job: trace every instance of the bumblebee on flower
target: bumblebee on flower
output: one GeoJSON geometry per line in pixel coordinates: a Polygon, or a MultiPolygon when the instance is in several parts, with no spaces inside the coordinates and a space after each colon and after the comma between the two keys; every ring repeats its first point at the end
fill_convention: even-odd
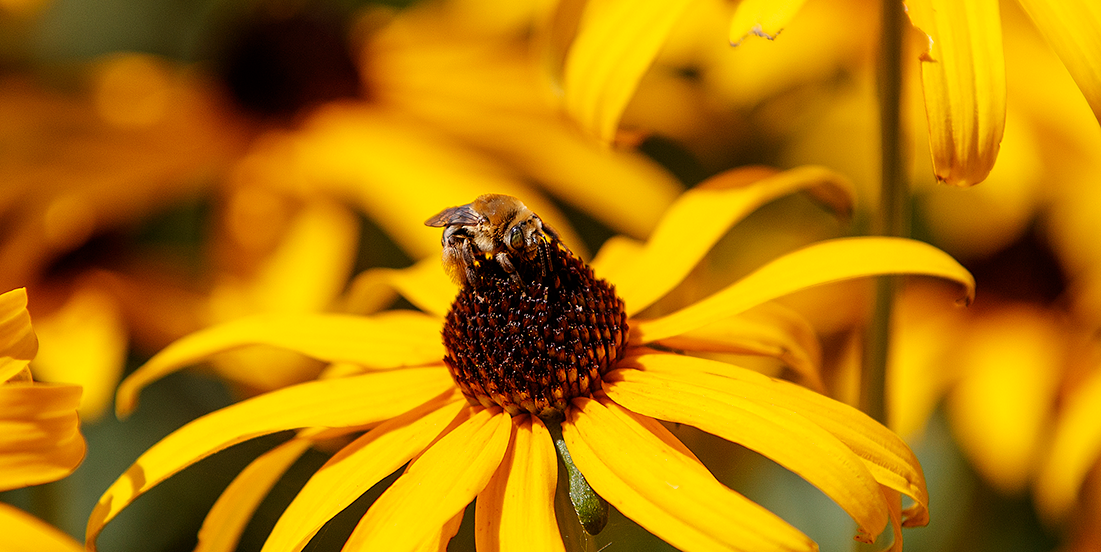
{"type": "Polygon", "coordinates": [[[723,362],[689,356],[693,350],[753,350],[747,341],[720,331],[749,308],[803,288],[849,278],[890,273],[915,273],[952,279],[972,290],[970,275],[944,253],[920,242],[887,238],[850,238],[821,242],[784,256],[707,298],[660,318],[639,319],[635,316],[678,284],[729,227],[765,201],[801,189],[845,195],[838,178],[822,169],[804,168],[746,180],[746,172],[732,171],[680,196],[646,244],[611,239],[589,266],[574,256],[551,229],[514,197],[488,195],[441,212],[427,223],[443,228],[444,264],[460,288],[456,294],[436,262],[384,275],[389,283],[422,311],[394,310],[370,316],[316,314],[246,319],[193,334],[168,347],[137,372],[119,390],[120,413],[132,410],[137,390],[147,382],[220,351],[248,344],[274,344],[334,363],[329,377],[267,393],[194,420],[147,451],[102,497],[87,526],[90,548],[104,525],[137,496],[200,458],[252,437],[297,428],[293,439],[260,456],[231,484],[209,514],[199,537],[205,550],[231,549],[244,526],[239,512],[250,512],[296,456],[321,438],[362,433],[318,470],[286,509],[265,542],[265,550],[301,550],[324,524],[384,477],[408,464],[400,476],[373,504],[347,539],[344,550],[408,550],[443,547],[454,536],[466,506],[475,501],[475,537],[478,550],[564,550],[552,501],[557,483],[556,440],[597,495],[655,535],[682,549],[813,550],[817,544],[788,523],[718,481],[658,420],[687,424],[760,452],[810,481],[839,504],[857,522],[859,540],[872,542],[891,522],[895,548],[901,548],[900,527],[925,524],[928,498],[920,465],[901,439],[857,410],[802,387],[723,362]],[[900,494],[911,500],[903,511],[900,494]]]}

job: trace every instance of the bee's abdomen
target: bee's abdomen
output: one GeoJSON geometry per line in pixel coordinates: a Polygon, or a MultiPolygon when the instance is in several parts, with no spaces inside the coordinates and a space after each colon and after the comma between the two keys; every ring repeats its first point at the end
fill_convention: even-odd
{"type": "MultiPolygon", "coordinates": [[[[487,263],[484,271],[476,271],[477,276],[461,289],[447,316],[443,331],[443,341],[448,352],[445,361],[459,387],[471,401],[487,406],[498,405],[513,415],[526,412],[544,416],[563,411],[573,397],[591,395],[600,389],[602,376],[626,348],[628,327],[623,302],[616,296],[613,286],[595,277],[590,268],[564,248],[552,243],[546,247],[550,271],[538,278],[509,278],[487,263]]],[[[518,270],[528,276],[535,271],[518,270]]]]}

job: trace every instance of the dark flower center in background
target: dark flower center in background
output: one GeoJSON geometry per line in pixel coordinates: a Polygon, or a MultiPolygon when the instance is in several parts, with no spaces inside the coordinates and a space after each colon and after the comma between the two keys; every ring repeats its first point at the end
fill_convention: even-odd
{"type": "Polygon", "coordinates": [[[257,115],[278,118],[292,117],[298,113],[326,102],[340,99],[363,98],[367,96],[348,39],[347,26],[342,15],[335,10],[302,8],[285,10],[260,8],[228,27],[219,51],[215,55],[218,68],[232,96],[242,108],[257,115]]]}
{"type": "Polygon", "coordinates": [[[460,389],[471,402],[486,406],[499,405],[512,415],[528,412],[545,417],[562,413],[574,397],[591,395],[601,388],[601,376],[621,357],[627,342],[627,319],[623,301],[615,294],[613,285],[595,277],[591,269],[564,247],[553,241],[545,246],[547,271],[535,262],[516,263],[518,278],[508,274],[491,257],[476,261],[475,277],[461,289],[447,315],[443,330],[443,342],[448,352],[444,360],[460,389]]]}

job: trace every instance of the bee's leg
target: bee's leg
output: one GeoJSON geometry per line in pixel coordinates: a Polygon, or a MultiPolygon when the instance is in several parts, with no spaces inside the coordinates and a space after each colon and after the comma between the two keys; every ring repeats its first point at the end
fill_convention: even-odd
{"type": "Polygon", "coordinates": [[[552,265],[552,257],[547,249],[550,247],[555,247],[558,246],[546,240],[540,240],[537,244],[537,260],[540,270],[540,275],[544,278],[551,273],[553,269],[552,265]]]}
{"type": "Polygon", "coordinates": [[[513,282],[519,285],[525,285],[517,270],[516,266],[512,262],[511,257],[506,253],[502,252],[495,255],[495,260],[509,276],[513,282]]]}
{"type": "Polygon", "coordinates": [[[469,240],[464,240],[458,246],[462,260],[462,266],[467,284],[471,284],[476,281],[476,261],[472,245],[469,240]]]}

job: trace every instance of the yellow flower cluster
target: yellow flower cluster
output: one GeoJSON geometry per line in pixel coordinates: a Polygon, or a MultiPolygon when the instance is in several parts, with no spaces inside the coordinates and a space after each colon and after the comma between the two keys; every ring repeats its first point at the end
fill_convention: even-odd
{"type": "Polygon", "coordinates": [[[951,551],[1001,533],[1085,551],[1097,545],[1100,453],[1101,203],[1093,185],[1101,175],[1101,10],[1092,1],[790,0],[417,1],[399,10],[381,2],[264,2],[192,13],[126,0],[106,11],[114,22],[87,44],[69,3],[0,1],[0,319],[0,551],[139,550],[594,550],[598,549],[764,550],[903,549],[904,528],[929,526],[907,546],[951,551]],[[917,239],[872,235],[891,196],[901,198],[917,239]],[[70,49],[87,61],[60,64],[40,48],[70,49]],[[1009,507],[1027,520],[989,519],[1009,507]],[[901,41],[899,60],[882,54],[901,41]]]}

